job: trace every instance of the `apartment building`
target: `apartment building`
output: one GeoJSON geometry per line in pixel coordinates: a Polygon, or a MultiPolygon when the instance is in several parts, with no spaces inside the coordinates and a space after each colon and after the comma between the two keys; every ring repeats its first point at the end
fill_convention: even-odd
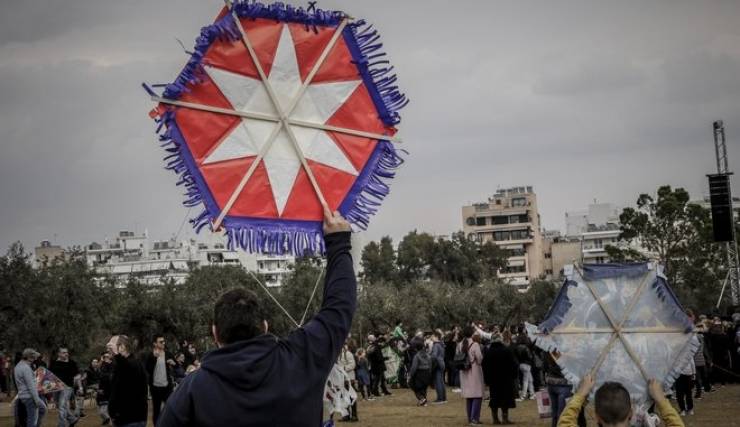
{"type": "MultiPolygon", "coordinates": [[[[144,283],[155,285],[167,280],[179,284],[184,283],[192,270],[202,266],[239,266],[261,274],[267,287],[280,287],[290,271],[289,267],[294,261],[294,257],[286,255],[278,256],[259,254],[252,254],[239,250],[229,250],[222,236],[215,234],[205,234],[197,241],[193,239],[150,241],[148,233],[139,234],[129,231],[121,231],[112,239],[106,239],[104,243],[93,242],[82,248],[87,263],[99,273],[114,276],[123,284],[129,279],[134,278],[144,283]]],[[[45,240],[37,249],[36,254],[37,262],[61,251],[60,247],[51,245],[45,240]]]]}
{"type": "Polygon", "coordinates": [[[567,238],[581,242],[582,257],[581,262],[585,264],[600,263],[606,263],[611,262],[605,248],[609,245],[616,246],[624,245],[619,240],[620,233],[619,216],[621,209],[612,203],[595,203],[589,205],[586,210],[580,211],[566,212],[565,216],[566,224],[566,234],[567,238]]]}
{"type": "Polygon", "coordinates": [[[563,278],[565,266],[569,264],[579,263],[581,259],[581,244],[580,240],[573,240],[563,236],[559,232],[548,231],[543,233],[543,266],[545,278],[549,280],[557,280],[563,278]]]}
{"type": "Polygon", "coordinates": [[[540,218],[537,208],[537,198],[531,186],[525,186],[497,190],[495,194],[486,201],[462,207],[463,230],[466,236],[473,236],[483,242],[491,241],[507,251],[509,255],[507,265],[503,270],[499,271],[499,276],[521,291],[527,291],[530,281],[544,275],[542,236],[540,226],[540,218]]]}

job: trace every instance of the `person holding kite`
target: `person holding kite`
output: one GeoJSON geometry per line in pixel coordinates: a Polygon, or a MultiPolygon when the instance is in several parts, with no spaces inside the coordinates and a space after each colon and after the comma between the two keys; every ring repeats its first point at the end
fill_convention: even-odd
{"type": "Polygon", "coordinates": [[[25,414],[25,421],[24,426],[33,427],[37,427],[41,425],[47,410],[46,404],[38,392],[36,378],[31,366],[32,362],[36,360],[40,355],[37,351],[31,348],[26,348],[22,354],[22,358],[14,369],[14,377],[17,390],[16,416],[19,420],[21,411],[25,414]],[[19,410],[22,406],[23,411],[19,410]]]}
{"type": "Polygon", "coordinates": [[[258,298],[254,293],[245,289],[234,289],[226,292],[215,302],[212,332],[218,348],[204,356],[201,369],[187,376],[168,400],[158,422],[158,427],[183,426],[229,426],[320,425],[322,418],[322,400],[326,380],[349,332],[356,306],[357,285],[350,250],[350,224],[340,215],[326,211],[324,223],[325,244],[327,251],[327,269],[322,306],[317,315],[301,327],[293,331],[284,339],[269,333],[269,326],[258,298]]]}
{"type": "MultiPolygon", "coordinates": [[[[633,412],[630,394],[624,386],[617,382],[604,382],[595,394],[595,415],[600,426],[607,427],[629,427],[633,412]]],[[[576,393],[564,410],[558,422],[558,427],[575,427],[577,418],[586,399],[595,385],[593,374],[586,374],[583,379],[576,393]]],[[[654,379],[650,379],[648,387],[649,393],[654,402],[658,413],[665,427],[685,427],[683,422],[676,411],[665,397],[665,393],[660,383],[654,379]]]]}

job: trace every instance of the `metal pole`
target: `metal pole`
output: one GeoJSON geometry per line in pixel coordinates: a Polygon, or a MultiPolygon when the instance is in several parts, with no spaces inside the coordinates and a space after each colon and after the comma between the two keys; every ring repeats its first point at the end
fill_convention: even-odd
{"type": "MultiPolygon", "coordinates": [[[[732,240],[726,243],[726,254],[728,270],[727,277],[722,290],[717,306],[719,307],[727,282],[729,281],[732,304],[737,306],[740,299],[740,261],[738,258],[738,250],[737,239],[735,234],[733,201],[730,187],[728,183],[729,200],[732,223],[732,240]]],[[[722,120],[718,120],[713,123],[713,133],[715,148],[717,171],[718,174],[730,174],[726,144],[724,125],[722,120]]]]}

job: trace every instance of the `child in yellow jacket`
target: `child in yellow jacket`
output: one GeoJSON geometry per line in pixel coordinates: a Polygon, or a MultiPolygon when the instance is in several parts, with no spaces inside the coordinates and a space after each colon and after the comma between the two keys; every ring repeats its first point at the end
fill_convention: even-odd
{"type": "MultiPolygon", "coordinates": [[[[628,391],[618,382],[606,382],[595,392],[595,412],[598,423],[603,427],[629,427],[629,422],[632,416],[631,400],[628,391]]],[[[586,398],[594,386],[594,380],[592,375],[588,374],[583,378],[578,390],[568,404],[558,420],[557,427],[577,427],[577,418],[586,398]]],[[[649,393],[655,402],[655,406],[658,414],[666,427],[684,427],[683,421],[667,399],[660,383],[652,378],[649,382],[649,393]]]]}

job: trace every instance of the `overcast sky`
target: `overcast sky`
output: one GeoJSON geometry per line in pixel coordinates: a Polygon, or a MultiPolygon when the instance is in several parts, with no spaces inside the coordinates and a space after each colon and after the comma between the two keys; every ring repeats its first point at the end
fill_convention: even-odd
{"type": "MultiPolygon", "coordinates": [[[[403,111],[400,132],[410,156],[392,184],[392,191],[363,240],[389,234],[396,240],[414,228],[444,235],[462,227],[461,205],[485,199],[499,187],[532,185],[537,193],[543,225],[548,229],[564,229],[564,211],[582,209],[594,200],[632,205],[640,192],[654,192],[659,185],[683,186],[697,199],[707,191],[705,174],[715,171],[711,126],[713,119],[725,119],[731,165],[740,171],[740,1],[595,2],[591,1],[372,1],[320,1],[318,7],[341,10],[375,23],[411,103],[403,111]]],[[[65,246],[100,241],[122,229],[148,230],[154,238],[167,238],[176,233],[186,213],[175,175],[163,169],[162,156],[148,112],[152,105],[139,83],[172,81],[187,58],[175,38],[191,47],[201,27],[210,23],[221,7],[219,0],[48,0],[0,1],[0,249],[19,239],[29,248],[46,238],[65,246]]],[[[740,177],[732,181],[740,195],[740,177]]],[[[187,224],[181,236],[192,234],[187,224]]]]}

